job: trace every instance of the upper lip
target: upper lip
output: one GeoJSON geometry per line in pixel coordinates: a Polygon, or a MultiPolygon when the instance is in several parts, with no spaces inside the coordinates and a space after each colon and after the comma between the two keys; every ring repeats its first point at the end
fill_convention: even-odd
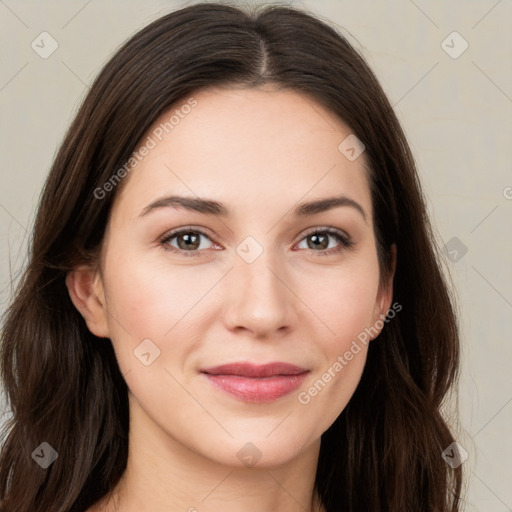
{"type": "Polygon", "coordinates": [[[257,365],[246,362],[235,362],[231,363],[203,369],[200,372],[212,375],[231,375],[252,378],[259,378],[283,375],[298,375],[307,372],[307,369],[291,364],[283,362],[275,362],[261,365],[257,365]]]}

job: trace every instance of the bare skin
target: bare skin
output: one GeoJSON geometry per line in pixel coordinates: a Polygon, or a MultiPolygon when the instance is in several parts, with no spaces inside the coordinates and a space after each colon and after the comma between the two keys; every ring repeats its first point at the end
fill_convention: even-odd
{"type": "MultiPolygon", "coordinates": [[[[197,104],[131,171],[113,204],[98,268],[79,267],[66,279],[71,298],[95,335],[110,339],[129,389],[130,419],[128,467],[111,498],[105,497],[86,512],[240,511],[263,512],[326,512],[314,490],[321,436],[341,413],[355,391],[365,365],[368,345],[361,344],[360,351],[337,371],[331,370],[364,329],[374,325],[391,308],[392,282],[380,287],[370,190],[364,167],[364,154],[351,162],[337,147],[351,133],[351,129],[314,101],[294,91],[265,89],[208,89],[194,94],[197,104]],[[306,368],[308,377],[297,390],[269,402],[251,402],[216,388],[202,371],[205,367],[242,361],[258,364],[280,361],[306,368]],[[223,203],[231,212],[230,217],[204,213],[154,202],[173,195],[209,199],[223,203]],[[354,202],[308,215],[293,214],[299,204],[344,195],[354,202]],[[151,340],[150,353],[156,346],[160,354],[146,366],[133,354],[143,340],[151,340]],[[194,234],[198,245],[190,249],[183,234],[168,238],[177,227],[194,234]],[[332,228],[353,242],[348,247],[324,228],[332,228]],[[319,391],[308,392],[319,379],[326,383],[319,391]],[[257,459],[255,464],[244,462],[241,451],[257,459]],[[254,255],[262,251],[251,263],[243,258],[244,252],[254,255]]],[[[153,129],[169,117],[168,112],[155,123],[153,129]]]]}

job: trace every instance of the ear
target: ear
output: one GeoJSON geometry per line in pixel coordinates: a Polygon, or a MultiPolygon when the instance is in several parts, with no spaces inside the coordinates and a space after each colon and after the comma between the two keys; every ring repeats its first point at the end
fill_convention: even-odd
{"type": "MultiPolygon", "coordinates": [[[[374,314],[374,325],[379,320],[383,320],[391,306],[393,295],[393,285],[396,266],[397,252],[397,247],[395,243],[393,243],[390,248],[392,263],[391,261],[392,268],[390,276],[387,283],[380,287],[375,305],[374,314]]],[[[381,330],[379,329],[379,335],[381,330]]]]}
{"type": "Polygon", "coordinates": [[[72,301],[74,305],[84,318],[89,329],[95,336],[108,338],[109,336],[106,305],[103,284],[99,270],[93,268],[89,266],[83,265],[71,271],[66,276],[66,285],[72,301]]]}

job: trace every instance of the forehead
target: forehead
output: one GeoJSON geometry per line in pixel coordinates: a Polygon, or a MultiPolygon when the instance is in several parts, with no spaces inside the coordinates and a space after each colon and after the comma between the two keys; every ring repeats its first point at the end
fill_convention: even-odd
{"type": "Polygon", "coordinates": [[[262,208],[291,207],[298,202],[342,194],[346,194],[364,206],[369,214],[371,210],[371,201],[365,166],[364,153],[354,160],[349,160],[339,147],[347,137],[353,136],[349,126],[310,97],[288,89],[274,89],[267,87],[263,89],[212,88],[199,91],[177,103],[157,119],[144,137],[136,151],[140,153],[143,146],[151,147],[129,173],[120,195],[122,203],[131,202],[143,207],[143,203],[167,193],[214,198],[229,205],[235,214],[252,208],[261,213],[262,208]]]}

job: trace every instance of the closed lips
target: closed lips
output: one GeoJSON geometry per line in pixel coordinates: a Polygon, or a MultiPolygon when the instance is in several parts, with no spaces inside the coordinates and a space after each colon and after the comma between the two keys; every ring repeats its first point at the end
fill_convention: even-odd
{"type": "Polygon", "coordinates": [[[246,402],[271,402],[291,393],[301,385],[310,370],[294,365],[280,362],[261,365],[256,365],[245,363],[234,363],[208,368],[201,371],[215,388],[220,390],[237,399],[246,402]]]}
{"type": "Polygon", "coordinates": [[[232,363],[209,368],[201,370],[204,373],[211,375],[226,375],[239,376],[249,378],[263,378],[275,376],[284,376],[299,375],[308,372],[308,370],[292,364],[279,362],[262,365],[254,365],[250,363],[232,363]]]}

